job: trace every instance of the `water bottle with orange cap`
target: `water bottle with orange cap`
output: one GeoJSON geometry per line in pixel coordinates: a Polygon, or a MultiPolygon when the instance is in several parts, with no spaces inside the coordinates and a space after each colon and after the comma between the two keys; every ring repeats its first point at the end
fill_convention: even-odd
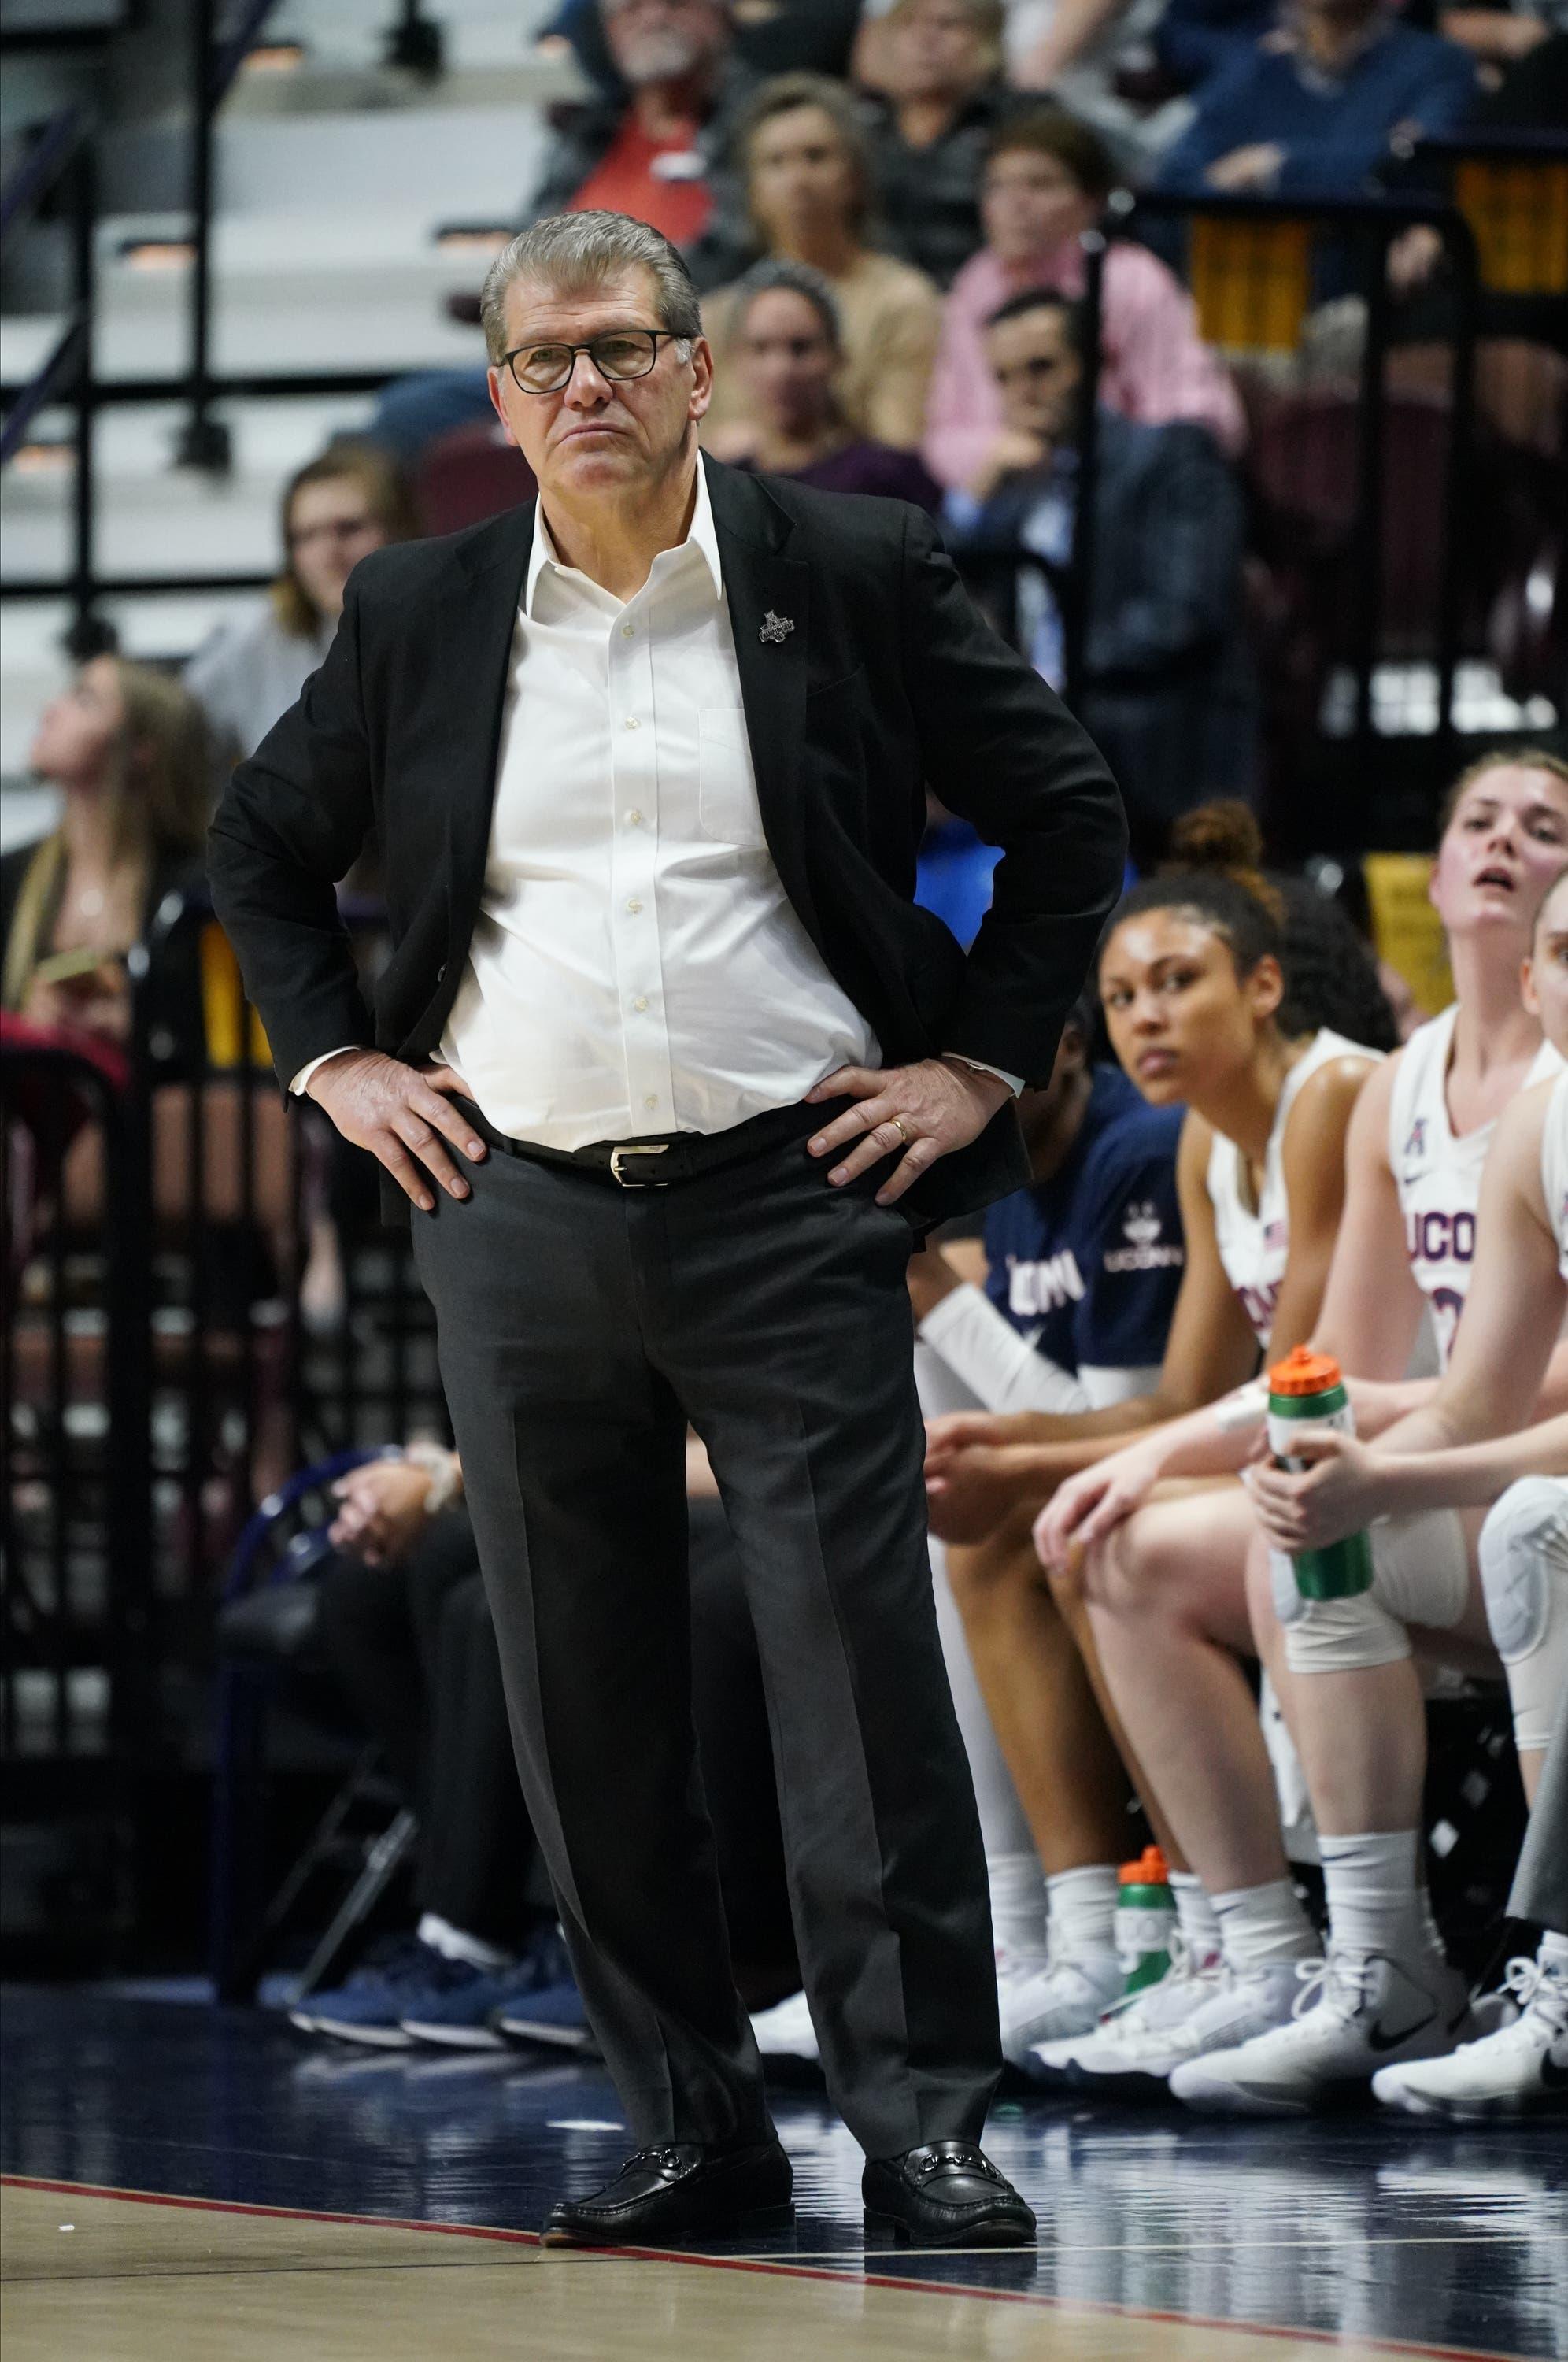
{"type": "Polygon", "coordinates": [[[1166,1860],[1158,1845],[1150,1845],[1138,1860],[1121,1865],[1119,1871],[1118,1897],[1114,1919],[1114,1937],[1119,1967],[1124,1978],[1124,1993],[1134,1993],[1164,1978],[1171,1965],[1172,1937],[1176,1917],[1166,1860]]]}
{"type": "MultiPolygon", "coordinates": [[[[1268,1441],[1277,1466],[1297,1472],[1310,1465],[1293,1449],[1304,1436],[1326,1430],[1354,1435],[1354,1418],[1340,1367],[1333,1358],[1300,1344],[1269,1372],[1268,1441]]],[[[1297,1588],[1304,1599],[1325,1600],[1356,1595],[1370,1589],[1375,1577],[1370,1537],[1359,1530],[1322,1549],[1303,1551],[1291,1559],[1297,1588]]]]}

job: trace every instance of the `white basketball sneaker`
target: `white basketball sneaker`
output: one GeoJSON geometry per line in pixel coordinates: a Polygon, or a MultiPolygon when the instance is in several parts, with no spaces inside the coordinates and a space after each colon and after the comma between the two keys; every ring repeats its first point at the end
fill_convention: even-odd
{"type": "Polygon", "coordinates": [[[789,2059],[815,2064],[820,2061],[820,2047],[804,1991],[800,1991],[765,2011],[755,2014],[750,2022],[762,2058],[789,2059]]]}
{"type": "Polygon", "coordinates": [[[1231,2048],[1286,2022],[1299,1989],[1297,1961],[1237,1968],[1223,1965],[1207,1974],[1188,1999],[1174,1993],[1155,2022],[1134,2029],[1108,2025],[1104,2045],[1096,2042],[1088,2073],[1082,2073],[1083,2050],[1068,2074],[1075,2088],[1098,2090],[1107,2096],[1147,2096],[1165,2087],[1176,2068],[1210,2052],[1231,2048]]]}
{"type": "Polygon", "coordinates": [[[1173,1938],[1172,1966],[1161,1980],[1115,2002],[1088,2033],[1032,2046],[1024,2068],[1031,2080],[1045,2088],[1084,2087],[1119,2095],[1140,2095],[1163,2087],[1170,2067],[1152,2071],[1146,2062],[1150,2037],[1161,2037],[1153,2047],[1154,2055],[1167,2046],[1171,2031],[1219,1992],[1223,1974],[1218,1951],[1196,1961],[1178,1948],[1178,1939],[1173,1938]]]}
{"type": "Polygon", "coordinates": [[[1541,2115],[1568,2115],[1568,1968],[1521,1958],[1509,1961],[1503,1984],[1520,2007],[1513,2021],[1441,2058],[1382,2068],[1373,2077],[1373,2092],[1382,2103],[1417,2114],[1469,2122],[1541,2115]]]}
{"type": "Polygon", "coordinates": [[[1113,1951],[1035,1963],[1025,1973],[999,1985],[1003,2056],[1013,2066],[1028,2073],[1032,2048],[1038,2044],[1089,2032],[1120,1994],[1123,1979],[1113,1951]]]}
{"type": "Polygon", "coordinates": [[[1452,2051],[1468,2014],[1463,1980],[1442,1959],[1430,1956],[1407,1964],[1379,1953],[1354,1952],[1331,1946],[1327,1959],[1297,1964],[1301,1986],[1289,2021],[1235,2047],[1210,2052],[1174,2070],[1169,2087],[1173,2095],[1200,2113],[1281,2115],[1307,2114],[1326,2103],[1368,2085],[1378,2066],[1434,2058],[1452,2051]]]}

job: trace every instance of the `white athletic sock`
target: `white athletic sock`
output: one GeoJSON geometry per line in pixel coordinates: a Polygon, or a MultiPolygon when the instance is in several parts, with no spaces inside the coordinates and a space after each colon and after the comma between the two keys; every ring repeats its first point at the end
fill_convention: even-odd
{"type": "Polygon", "coordinates": [[[1562,1974],[1568,1974],[1568,1936],[1550,1930],[1543,1932],[1538,1951],[1538,1960],[1542,1968],[1554,1970],[1562,1974]]]}
{"type": "Polygon", "coordinates": [[[1056,1959],[1080,1960],[1098,1954],[1114,1953],[1114,1914],[1119,1886],[1116,1866],[1096,1864],[1047,1877],[1045,1882],[1049,1899],[1048,1932],[1051,1952],[1056,1959]]]}
{"type": "Polygon", "coordinates": [[[1238,1970],[1276,1965],[1311,1957],[1317,1948],[1312,1927],[1288,1878],[1211,1896],[1212,1907],[1219,1926],[1222,1953],[1228,1967],[1238,1970]]]}
{"type": "Polygon", "coordinates": [[[1171,1871],[1168,1877],[1179,1926],[1189,1960],[1198,1964],[1214,1958],[1220,1951],[1220,1931],[1216,1913],[1199,1877],[1188,1871],[1171,1871]]]}
{"type": "Polygon", "coordinates": [[[1032,1850],[987,1855],[987,1866],[995,1942],[1014,1956],[1043,1956],[1046,1947],[1047,1894],[1045,1883],[1037,1857],[1032,1850]]]}
{"type": "Polygon", "coordinates": [[[1404,1959],[1429,1956],[1433,1949],[1431,1919],[1425,1904],[1420,1832],[1408,1829],[1347,1836],[1319,1835],[1331,1935],[1334,1944],[1357,1952],[1375,1952],[1404,1959]]]}
{"type": "Polygon", "coordinates": [[[507,1952],[486,1943],[465,1930],[455,1927],[438,1915],[427,1912],[421,1915],[416,1931],[419,1940],[450,1959],[466,1962],[480,1970],[494,1970],[504,1965],[510,1956],[507,1952]]]}

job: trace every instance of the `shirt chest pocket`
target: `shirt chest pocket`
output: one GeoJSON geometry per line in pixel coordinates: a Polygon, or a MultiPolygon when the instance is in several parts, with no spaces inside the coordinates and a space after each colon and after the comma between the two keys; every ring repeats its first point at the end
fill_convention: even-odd
{"type": "Polygon", "coordinates": [[[703,836],[743,851],[761,851],[766,845],[743,707],[712,706],[701,708],[699,714],[699,823],[703,836]]]}

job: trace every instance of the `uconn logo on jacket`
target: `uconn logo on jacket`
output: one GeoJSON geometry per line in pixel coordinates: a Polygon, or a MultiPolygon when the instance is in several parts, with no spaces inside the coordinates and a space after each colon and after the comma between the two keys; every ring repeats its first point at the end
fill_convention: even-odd
{"type": "Polygon", "coordinates": [[[1181,1109],[1150,1109],[1118,1067],[1099,1066],[1079,1134],[1057,1171],[988,1209],[985,1230],[988,1291],[995,1304],[1041,1353],[1071,1374],[1082,1367],[1138,1368],[1160,1363],[1185,1258],[1174,1171],[1181,1109]]]}

